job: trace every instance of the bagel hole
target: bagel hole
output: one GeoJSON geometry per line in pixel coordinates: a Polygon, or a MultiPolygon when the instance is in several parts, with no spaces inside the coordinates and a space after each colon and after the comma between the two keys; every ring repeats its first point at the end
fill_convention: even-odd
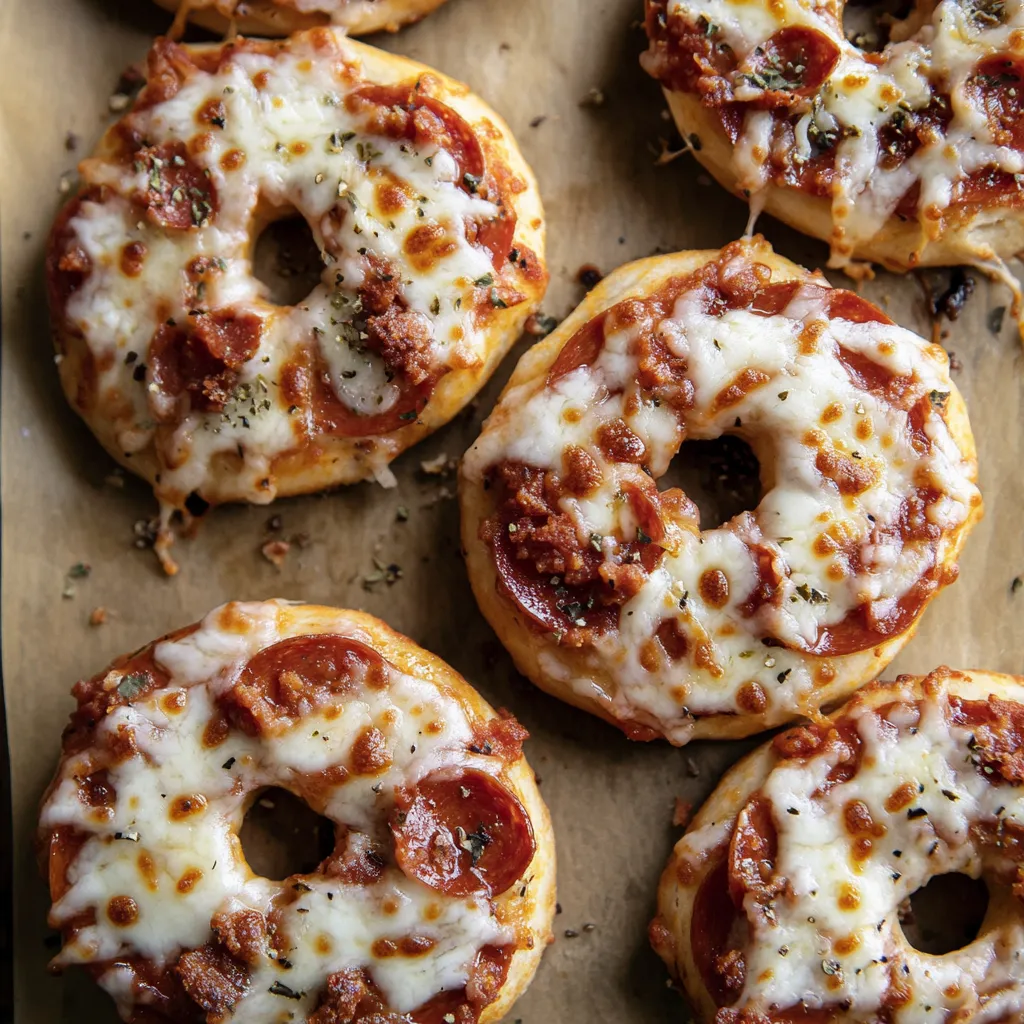
{"type": "Polygon", "coordinates": [[[309,874],[334,850],[335,830],[332,822],[312,809],[305,801],[284,789],[268,788],[257,795],[245,817],[239,835],[244,855],[254,874],[273,880],[282,880],[294,874],[309,874]]]}
{"type": "Polygon", "coordinates": [[[933,877],[927,884],[913,893],[900,907],[900,924],[910,945],[924,953],[939,955],[958,950],[971,943],[978,935],[988,908],[989,892],[985,882],[960,873],[948,873],[933,877]]]}
{"type": "Polygon", "coordinates": [[[319,250],[308,223],[303,217],[293,214],[271,221],[258,236],[254,248],[252,262],[253,276],[266,287],[268,301],[279,306],[294,306],[303,301],[320,282],[324,267],[319,250]]]}
{"type": "Polygon", "coordinates": [[[760,501],[762,492],[760,463],[749,444],[739,437],[728,435],[711,440],[687,440],[658,481],[660,491],[678,486],[696,504],[700,512],[702,530],[717,528],[740,513],[754,509],[760,501]]]}
{"type": "Polygon", "coordinates": [[[913,13],[915,7],[913,0],[860,0],[860,2],[846,2],[843,11],[843,29],[847,40],[862,51],[881,52],[890,41],[894,26],[903,22],[913,13]]]}

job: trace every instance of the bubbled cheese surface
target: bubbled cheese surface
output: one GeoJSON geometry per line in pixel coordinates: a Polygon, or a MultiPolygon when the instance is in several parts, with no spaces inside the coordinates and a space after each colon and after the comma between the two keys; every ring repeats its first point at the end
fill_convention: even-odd
{"type": "MultiPolygon", "coordinates": [[[[447,150],[375,134],[346,107],[347,90],[333,60],[317,52],[309,36],[299,35],[277,54],[238,50],[214,73],[192,69],[174,96],[133,117],[150,146],[188,142],[203,134],[204,145],[190,157],[214,186],[218,207],[210,214],[199,205],[188,230],[165,229],[142,216],[128,197],[145,191],[155,170],[149,163],[93,158],[83,164],[85,183],[112,189],[100,200],[86,200],[68,225],[92,263],[92,270],[66,306],[69,329],[81,333],[98,367],[99,403],[111,410],[116,446],[129,457],[153,443],[158,431],[151,404],[161,399],[151,371],[143,377],[154,332],[167,321],[184,326],[197,309],[257,315],[262,323],[258,351],[245,362],[224,410],[189,412],[159,444],[166,454],[157,489],[175,505],[196,489],[263,503],[275,497],[274,459],[303,446],[317,432],[310,409],[294,407],[280,390],[282,369],[302,347],[312,346],[329,370],[330,385],[345,408],[358,415],[387,413],[399,395],[392,374],[353,323],[362,310],[358,294],[370,271],[369,256],[387,260],[399,280],[398,293],[406,309],[422,317],[430,335],[427,363],[440,370],[482,365],[492,344],[474,309],[493,273],[490,251],[467,240],[467,227],[496,217],[498,207],[461,187],[456,161],[447,150]],[[292,211],[308,222],[325,263],[321,284],[297,307],[271,307],[251,265],[254,238],[263,219],[292,211]],[[197,256],[215,261],[197,296],[184,287],[187,268],[197,256]],[[132,244],[144,245],[146,255],[135,277],[122,271],[121,253],[132,244]],[[235,482],[217,481],[218,460],[237,455],[243,460],[235,482]],[[430,232],[434,240],[427,256],[411,254],[408,240],[414,232],[430,232]],[[198,121],[199,111],[220,109],[216,124],[198,121]]],[[[391,482],[386,464],[398,449],[386,436],[368,442],[368,472],[391,482]]],[[[338,57],[352,61],[360,86],[358,57],[340,37],[338,57]]]]}
{"type": "MultiPolygon", "coordinates": [[[[516,942],[516,929],[484,894],[454,899],[422,884],[388,861],[376,882],[350,885],[317,873],[289,878],[283,907],[281,883],[253,876],[241,855],[236,835],[251,796],[266,786],[292,788],[295,779],[351,762],[353,741],[369,727],[380,731],[391,763],[375,775],[352,774],[340,784],[325,787],[319,812],[382,845],[390,842],[388,820],[397,790],[445,767],[470,767],[495,775],[503,769],[501,760],[467,751],[474,737],[464,707],[435,683],[392,669],[385,689],[364,686],[270,738],[252,737],[234,728],[216,747],[204,743],[204,732],[215,715],[215,702],[255,653],[295,632],[281,627],[282,601],[217,608],[193,634],[157,645],[155,664],[171,675],[170,683],[112,711],[97,727],[97,742],[129,729],[139,752],[108,769],[116,800],[105,815],[82,801],[77,780],[90,773],[89,751],[65,759],[40,816],[43,830],[72,827],[88,837],[68,869],[68,891],[52,906],[51,925],[61,927],[94,910],[96,922],[79,927],[54,962],[104,965],[99,980],[127,1013],[139,994],[131,986],[131,969],[105,962],[124,957],[143,957],[159,968],[173,965],[181,952],[210,941],[212,916],[249,908],[277,918],[279,957],[263,952],[250,969],[250,985],[229,1019],[265,1022],[301,1018],[315,1008],[330,973],[364,968],[394,1011],[408,1013],[439,993],[462,988],[482,947],[516,942]],[[433,948],[421,956],[386,955],[374,943],[412,935],[430,940],[433,948]],[[133,921],[115,924],[106,909],[117,897],[129,897],[138,909],[133,921]],[[192,804],[188,815],[173,813],[185,798],[192,804]],[[272,991],[283,984],[297,999],[272,991]]],[[[339,612],[330,630],[369,643],[365,632],[339,612]]],[[[113,669],[105,682],[117,687],[123,674],[113,669]]]]}
{"type": "MultiPolygon", "coordinates": [[[[696,716],[746,711],[743,695],[756,685],[776,722],[814,706],[821,680],[864,673],[873,663],[871,649],[829,658],[808,657],[821,631],[861,609],[883,621],[917,582],[943,562],[957,532],[979,504],[973,456],[960,451],[937,407],[926,416],[927,451],[914,449],[907,414],[880,394],[858,386],[836,356],[839,346],[898,376],[911,378],[905,406],[931,394],[940,405],[951,391],[945,354],[900,326],[829,318],[821,280],[810,280],[778,315],[767,317],[742,308],[715,315],[703,312],[701,289],[684,290],[656,330],[673,355],[683,358],[694,387],[694,406],[680,415],[664,402],[628,400],[638,373],[635,325],[608,334],[597,358],[550,383],[545,372],[513,383],[465,459],[464,474],[476,487],[502,459],[562,474],[562,453],[570,444],[583,448],[601,468],[601,484],[582,499],[563,492],[559,508],[573,518],[583,547],[597,537],[608,559],[619,543],[637,538],[638,520],[622,493],[630,481],[649,482],[640,466],[611,461],[596,442],[601,426],[620,416],[647,447],[646,464],[655,480],[664,474],[683,441],[734,434],[751,442],[770,486],[754,512],[702,533],[690,523],[667,523],[666,551],[639,591],[619,611],[617,626],[582,648],[566,652],[550,634],[539,639],[541,670],[585,697],[595,697],[618,718],[652,722],[674,742],[687,742],[696,716]],[[926,515],[941,533],[934,545],[901,541],[897,525],[906,499],[927,483],[939,494],[926,515]],[[819,451],[831,448],[870,472],[870,484],[857,495],[844,494],[815,467],[819,451]],[[779,595],[750,614],[744,610],[758,583],[757,547],[769,552],[782,573],[779,595]],[[689,643],[684,657],[652,664],[643,655],[659,625],[673,621],[689,643]],[[737,402],[721,408],[715,398],[749,368],[763,375],[763,383],[737,402]],[[726,575],[729,596],[721,606],[702,595],[701,578],[714,569],[726,575]],[[842,551],[859,556],[859,569],[842,551]],[[763,636],[785,645],[763,646],[763,636]]],[[[639,293],[657,290],[649,277],[639,293]]]]}
{"type": "MultiPolygon", "coordinates": [[[[841,52],[835,69],[795,119],[795,147],[780,156],[798,168],[818,156],[817,140],[839,138],[834,150],[835,179],[831,191],[833,256],[838,266],[844,265],[856,248],[880,232],[910,188],[920,185],[919,209],[923,232],[952,205],[956,183],[988,168],[1017,177],[1024,171],[1024,156],[991,121],[973,80],[979,62],[990,57],[1011,58],[1020,52],[1024,7],[1020,0],[942,0],[934,5],[918,4],[921,25],[904,40],[898,32],[880,55],[866,53],[848,40],[842,21],[842,4],[791,1],[736,3],[726,0],[669,0],[668,16],[706,27],[716,46],[730,47],[740,65],[784,27],[809,28],[826,36],[841,52]],[[891,140],[881,134],[885,126],[899,125],[908,112],[924,111],[939,93],[948,96],[950,120],[945,129],[926,132],[923,144],[904,161],[889,161],[891,140]]],[[[740,73],[735,99],[756,104],[745,110],[733,161],[740,189],[755,195],[770,179],[772,112],[755,108],[765,83],[740,73]]],[[[1012,89],[1008,97],[1015,110],[1020,105],[1012,89]]],[[[992,255],[964,250],[964,257],[992,255]]]]}
{"type": "MultiPolygon", "coordinates": [[[[881,713],[876,699],[855,706],[849,715],[861,744],[862,758],[854,777],[831,786],[827,780],[840,755],[834,746],[808,759],[783,760],[770,771],[757,792],[768,803],[779,846],[767,882],[784,879],[786,885],[765,911],[755,909],[755,895],[747,892],[739,914],[747,930],[740,946],[746,963],[745,982],[732,1008],[752,1014],[797,1006],[843,1008],[843,1021],[875,1021],[895,985],[906,991],[907,999],[886,1010],[897,1024],[936,1024],[952,1019],[981,1022],[1016,1019],[1024,1000],[1024,922],[1018,901],[1004,888],[1018,877],[1014,837],[1024,825],[1024,793],[981,765],[974,728],[950,722],[948,697],[963,689],[960,675],[940,672],[928,680],[925,700],[910,682],[887,687],[881,713]],[[899,905],[931,879],[947,872],[986,878],[1003,911],[965,947],[935,957],[911,948],[900,926],[899,905]],[[860,804],[860,818],[871,822],[869,853],[862,855],[847,825],[849,807],[860,804]],[[980,843],[975,831],[980,825],[996,838],[980,843]]],[[[690,832],[676,848],[676,859],[698,863],[706,852],[723,846],[721,822],[690,832]]],[[[969,696],[984,700],[988,694],[979,687],[969,696]]]]}

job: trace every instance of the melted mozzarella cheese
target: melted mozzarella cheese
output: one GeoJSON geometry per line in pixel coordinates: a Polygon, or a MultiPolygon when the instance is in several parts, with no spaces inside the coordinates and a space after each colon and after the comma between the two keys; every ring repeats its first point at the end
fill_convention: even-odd
{"type": "MultiPolygon", "coordinates": [[[[466,478],[481,483],[491,466],[508,459],[561,474],[563,450],[571,444],[585,449],[602,470],[601,483],[583,499],[564,495],[560,507],[574,519],[582,545],[598,534],[606,557],[613,557],[612,539],[628,541],[637,536],[636,517],[623,497],[623,484],[643,474],[637,466],[611,461],[596,443],[601,426],[620,416],[645,444],[651,474],[662,476],[685,438],[709,439],[732,433],[751,442],[774,482],[754,512],[698,535],[689,523],[676,523],[658,568],[619,613],[618,629],[599,635],[584,652],[580,671],[561,664],[557,641],[544,667],[583,696],[595,694],[594,671],[613,680],[614,692],[598,696],[619,717],[653,719],[673,742],[687,742],[696,715],[750,711],[762,700],[764,709],[795,714],[815,705],[821,659],[806,656],[823,629],[841,622],[865,604],[881,619],[943,558],[979,500],[973,459],[960,452],[942,417],[934,410],[925,418],[930,449],[916,452],[910,435],[908,413],[855,384],[837,356],[839,346],[912,381],[906,407],[932,392],[945,395],[952,389],[944,358],[913,333],[897,326],[826,318],[820,284],[798,290],[782,314],[765,318],[744,308],[708,316],[699,291],[683,291],[670,318],[656,328],[675,355],[687,360],[686,376],[694,386],[694,405],[679,416],[667,405],[630,401],[626,394],[638,375],[637,327],[611,334],[598,358],[549,384],[543,375],[511,388],[463,463],[466,478]],[[902,541],[899,525],[904,503],[927,480],[942,497],[927,512],[942,534],[935,542],[902,541]],[[845,495],[816,468],[819,451],[832,449],[871,471],[871,483],[857,495],[845,495]],[[751,613],[744,608],[759,583],[755,545],[770,553],[783,574],[778,596],[751,613]],[[672,620],[689,642],[685,656],[652,663],[648,649],[658,626],[672,620]],[[748,368],[763,373],[766,383],[722,408],[716,398],[748,368]],[[715,569],[725,574],[729,589],[725,605],[716,607],[702,596],[701,579],[715,569]],[[852,569],[843,552],[859,553],[862,569],[852,569]],[[787,647],[764,647],[761,637],[777,638],[787,647]],[[818,339],[809,349],[802,341],[809,333],[818,339]]],[[[830,659],[850,676],[866,672],[875,656],[870,649],[830,659]]]]}
{"type": "MultiPolygon", "coordinates": [[[[873,1021],[894,976],[909,990],[910,999],[892,1010],[897,1024],[939,1024],[960,1010],[972,1020],[995,1021],[1024,1000],[1024,925],[1019,914],[1005,915],[965,948],[935,957],[910,947],[899,926],[898,905],[936,875],[955,872],[1007,882],[1015,878],[1016,865],[996,844],[980,844],[970,829],[973,824],[1018,828],[1024,825],[1024,797],[1019,788],[993,781],[975,764],[972,730],[947,722],[947,695],[943,689],[920,703],[920,722],[907,717],[909,704],[899,704],[884,718],[860,706],[851,713],[863,746],[862,764],[853,778],[819,791],[836,761],[834,749],[805,761],[782,762],[773,769],[762,786],[778,837],[774,877],[787,879],[783,893],[772,901],[770,915],[753,912],[752,895],[745,898],[750,939],[745,945],[746,983],[733,1007],[748,1012],[805,1005],[811,1008],[844,1004],[844,1020],[873,1021]],[[844,826],[846,810],[854,801],[865,805],[876,829],[869,854],[862,859],[855,854],[854,838],[844,826]],[[910,797],[891,803],[893,793],[905,786],[910,797]]],[[[706,847],[710,834],[684,839],[683,856],[706,847]]]]}
{"type": "MultiPolygon", "coordinates": [[[[216,714],[216,698],[234,685],[242,668],[256,652],[290,635],[279,626],[280,601],[215,609],[192,635],[158,644],[154,659],[171,677],[168,685],[111,712],[97,728],[97,740],[129,730],[139,752],[107,769],[116,798],[107,817],[99,816],[80,799],[78,779],[90,773],[89,751],[66,759],[40,817],[41,828],[75,827],[89,836],[68,869],[68,891],[52,906],[51,923],[58,927],[94,910],[96,922],[80,928],[54,963],[100,963],[121,956],[141,956],[161,967],[173,963],[182,951],[209,942],[213,915],[250,908],[277,920],[279,959],[264,952],[251,968],[247,992],[235,1006],[232,1021],[270,1021],[289,1009],[303,1016],[314,1010],[330,973],[365,968],[394,1011],[409,1012],[439,993],[463,987],[480,948],[515,942],[515,931],[497,919],[494,906],[483,896],[452,898],[409,878],[389,862],[377,882],[355,886],[315,872],[300,879],[308,889],[282,908],[282,885],[252,875],[239,852],[237,833],[253,793],[271,785],[294,790],[298,778],[350,763],[353,740],[371,726],[382,734],[391,762],[374,776],[354,774],[326,790],[319,812],[374,840],[389,843],[388,820],[397,786],[412,786],[429,773],[448,767],[469,767],[495,775],[503,767],[498,758],[467,752],[473,732],[462,706],[432,683],[392,669],[385,689],[360,686],[328,709],[304,716],[283,732],[265,740],[233,729],[217,747],[204,744],[204,730],[216,714]],[[432,941],[432,948],[422,956],[387,955],[373,944],[413,935],[432,941]],[[115,925],[106,909],[116,897],[130,897],[138,911],[131,924],[115,925]],[[200,809],[180,818],[169,812],[183,796],[200,809]],[[276,982],[301,995],[296,1002],[272,992],[276,982]]],[[[137,996],[125,968],[112,965],[99,979],[127,1014],[137,996]]],[[[331,631],[369,642],[362,630],[339,613],[331,631]]],[[[119,673],[114,669],[107,680],[117,686],[119,673]]]]}
{"type": "MultiPolygon", "coordinates": [[[[222,411],[191,411],[157,447],[163,464],[157,492],[177,507],[191,491],[206,491],[231,458],[241,460],[234,481],[217,480],[221,496],[264,503],[275,497],[274,458],[303,446],[316,433],[310,410],[293,405],[280,389],[282,369],[304,348],[315,348],[326,365],[337,397],[355,415],[379,414],[393,407],[399,392],[380,355],[366,346],[366,335],[352,321],[362,311],[357,292],[366,283],[370,257],[389,261],[404,308],[419,314],[429,329],[428,362],[438,370],[477,366],[487,357],[488,337],[475,315],[481,284],[493,278],[490,252],[466,239],[468,228],[497,216],[498,206],[462,189],[456,162],[446,150],[370,133],[347,108],[333,59],[323,59],[301,35],[275,56],[243,51],[234,54],[214,73],[192,70],[174,97],[133,116],[150,146],[185,143],[202,134],[207,142],[191,158],[208,177],[217,195],[217,209],[202,225],[185,230],[164,229],[142,218],[127,198],[146,189],[149,170],[94,158],[83,164],[84,182],[112,189],[101,201],[85,201],[68,226],[91,261],[92,271],[66,304],[67,323],[82,335],[100,369],[98,402],[113,418],[114,442],[128,455],[155,443],[156,423],[151,406],[161,400],[157,386],[136,376],[147,365],[153,332],[168,319],[184,327],[197,301],[184,286],[186,269],[196,256],[217,261],[204,278],[199,309],[255,314],[262,322],[258,351],[242,367],[230,401],[222,411]],[[256,221],[293,211],[311,226],[325,264],[322,284],[298,307],[271,307],[251,267],[256,221]],[[123,273],[119,256],[131,243],[145,246],[145,257],[136,277],[123,273]],[[222,128],[199,124],[196,113],[212,102],[223,106],[222,128]],[[414,232],[434,234],[430,256],[411,254],[408,242],[414,232]]],[[[398,452],[397,442],[382,436],[374,441],[386,461],[398,452]]]]}
{"type": "MultiPolygon", "coordinates": [[[[911,38],[887,44],[879,63],[849,42],[833,6],[792,0],[736,4],[730,0],[670,0],[668,13],[691,24],[709,24],[715,45],[730,46],[740,65],[784,27],[804,27],[822,33],[840,49],[839,62],[796,125],[796,151],[782,155],[799,166],[812,156],[808,130],[840,136],[835,149],[836,176],[832,189],[833,265],[846,266],[857,246],[869,242],[885,225],[910,187],[920,184],[919,216],[923,232],[950,206],[955,184],[985,167],[1019,176],[1024,170],[1024,153],[996,142],[990,120],[971,83],[978,61],[993,55],[1010,55],[1019,51],[1017,38],[1024,27],[1024,5],[1018,0],[993,5],[994,16],[973,17],[975,8],[965,0],[941,0],[911,38]],[[951,121],[895,168],[884,166],[888,154],[879,130],[911,112],[925,109],[940,91],[949,96],[951,121]]],[[[754,194],[768,183],[772,113],[750,108],[733,156],[740,188],[754,194]]],[[[740,74],[734,86],[740,101],[758,100],[764,92],[760,85],[740,74]]],[[[964,255],[987,256],[982,251],[964,255]]]]}

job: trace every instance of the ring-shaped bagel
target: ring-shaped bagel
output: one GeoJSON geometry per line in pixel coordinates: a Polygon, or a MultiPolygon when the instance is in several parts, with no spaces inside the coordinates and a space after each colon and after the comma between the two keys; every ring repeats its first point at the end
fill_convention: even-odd
{"type": "Polygon", "coordinates": [[[796,1],[729,3],[719,0],[645,0],[650,48],[642,64],[662,84],[676,123],[697,159],[725,187],[802,231],[831,244],[833,266],[850,266],[853,259],[876,261],[896,270],[1007,258],[1024,249],[1024,204],[1020,184],[1024,161],[1024,68],[1017,39],[1024,28],[1024,7],[1019,0],[918,0],[907,20],[894,22],[889,43],[879,52],[867,52],[848,39],[843,24],[844,3],[808,5],[796,1]]]}
{"type": "Polygon", "coordinates": [[[956,555],[981,509],[973,442],[962,399],[949,378],[946,352],[895,324],[873,305],[776,255],[763,240],[756,239],[713,251],[653,257],[621,268],[602,281],[556,331],[525,354],[462,467],[463,543],[476,600],[523,673],[556,696],[601,715],[636,738],[736,737],[763,729],[846,696],[879,673],[913,633],[925,604],[956,576],[956,555]],[[686,438],[713,439],[727,433],[746,440],[760,460],[763,496],[756,509],[702,533],[697,508],[679,489],[657,487],[686,438]]]}
{"type": "Polygon", "coordinates": [[[39,841],[53,901],[50,920],[65,942],[53,965],[84,964],[116,1001],[126,1022],[265,1021],[294,1017],[320,1024],[342,1021],[489,1022],[501,1017],[530,981],[548,941],[554,910],[554,849],[550,821],[520,747],[526,731],[507,713],[498,714],[448,665],[367,614],[279,601],[225,604],[200,621],[115,661],[107,670],[75,686],[78,705],[64,734],[61,762],[41,807],[39,841]],[[237,835],[247,809],[265,787],[285,787],[335,824],[335,849],[313,872],[275,881],[252,875],[237,835]]]}
{"type": "Polygon", "coordinates": [[[422,18],[443,4],[446,0],[155,0],[159,5],[211,31],[224,32],[232,28],[243,34],[274,36],[288,35],[299,30],[333,24],[353,35],[364,35],[379,31],[393,31],[422,18]],[[188,9],[181,15],[183,6],[188,9]]]}
{"type": "Polygon", "coordinates": [[[986,672],[940,669],[925,677],[904,676],[891,683],[873,683],[824,721],[788,730],[744,758],[722,779],[675,848],[660,885],[651,941],[689,998],[699,1020],[727,1024],[891,1022],[901,1024],[1019,1020],[1024,999],[1024,914],[1019,893],[1024,863],[1024,799],[1021,740],[1024,729],[1024,679],[986,672]],[[966,947],[937,956],[912,948],[900,925],[900,904],[931,879],[950,872],[984,879],[991,897],[979,934],[966,947]]]}
{"type": "Polygon", "coordinates": [[[184,46],[158,39],[150,55],[148,82],[132,110],[107,132],[95,156],[82,162],[83,190],[62,211],[50,238],[48,276],[61,379],[69,399],[111,455],[152,483],[167,515],[195,494],[209,503],[243,500],[257,502],[370,478],[392,484],[389,461],[452,417],[476,394],[518,335],[545,290],[542,211],[534,180],[502,121],[464,86],[409,60],[348,40],[339,30],[314,29],[282,41],[240,39],[218,46],[184,46]],[[303,302],[285,307],[270,304],[250,265],[254,243],[266,222],[297,212],[307,221],[324,260],[323,280],[303,302]]]}

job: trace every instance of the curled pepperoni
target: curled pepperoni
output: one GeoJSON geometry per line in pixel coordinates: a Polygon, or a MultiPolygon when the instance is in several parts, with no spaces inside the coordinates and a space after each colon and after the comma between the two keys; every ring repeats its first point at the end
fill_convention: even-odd
{"type": "Polygon", "coordinates": [[[237,725],[251,735],[277,732],[289,725],[291,721],[349,694],[362,684],[381,690],[388,685],[390,669],[387,662],[373,649],[354,639],[334,634],[313,634],[289,638],[263,649],[248,662],[239,679],[223,699],[226,712],[237,725]]]}
{"type": "Polygon", "coordinates": [[[473,893],[500,894],[508,889],[523,875],[533,858],[535,847],[532,826],[519,799],[490,775],[474,770],[441,770],[429,775],[413,788],[399,791],[390,823],[399,866],[409,876],[446,895],[459,898],[473,893]]]}
{"type": "Polygon", "coordinates": [[[1007,146],[1017,149],[1024,149],[1024,62],[1009,57],[991,56],[978,63],[966,89],[973,102],[985,113],[994,142],[998,145],[1007,146]]]}
{"type": "Polygon", "coordinates": [[[775,892],[772,882],[777,851],[777,838],[769,801],[758,795],[751,799],[740,812],[731,838],[728,857],[729,891],[734,904],[741,905],[747,892],[755,894],[759,902],[767,902],[775,892]]]}
{"type": "Polygon", "coordinates": [[[166,143],[158,147],[143,147],[132,156],[135,170],[146,177],[137,199],[145,207],[147,217],[160,227],[184,230],[207,225],[214,215],[217,207],[217,197],[213,183],[204,171],[191,159],[183,143],[166,143]]]}

